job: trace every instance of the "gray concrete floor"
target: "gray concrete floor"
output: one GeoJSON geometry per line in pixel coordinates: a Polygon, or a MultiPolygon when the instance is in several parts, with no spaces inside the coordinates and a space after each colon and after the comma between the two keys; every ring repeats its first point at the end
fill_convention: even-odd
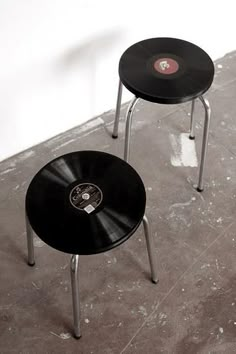
{"type": "MultiPolygon", "coordinates": [[[[109,252],[95,256],[81,256],[80,269],[80,283],[82,336],[79,341],[72,337],[72,310],[69,265],[70,257],[47,246],[35,236],[36,266],[31,268],[26,265],[26,239],[24,219],[24,198],[28,184],[38,169],[55,157],[75,150],[91,149],[105,151],[122,157],[124,138],[124,118],[125,106],[123,106],[120,139],[111,140],[113,111],[9,159],[0,164],[0,242],[0,353],[51,353],[94,353],[98,354],[135,353],[168,353],[185,354],[236,353],[236,222],[235,218],[236,190],[236,103],[236,51],[217,61],[215,80],[207,95],[212,105],[212,115],[204,193],[198,193],[193,186],[197,181],[198,167],[173,166],[173,159],[177,157],[176,145],[180,144],[180,136],[189,129],[189,104],[170,106],[152,104],[142,101],[137,105],[132,133],[131,163],[141,175],[147,189],[147,214],[152,225],[158,266],[159,282],[156,286],[150,282],[148,262],[142,227],[124,244],[109,252]]],[[[196,106],[196,141],[191,142],[191,149],[195,147],[199,158],[203,123],[203,110],[199,102],[196,106]]]]}

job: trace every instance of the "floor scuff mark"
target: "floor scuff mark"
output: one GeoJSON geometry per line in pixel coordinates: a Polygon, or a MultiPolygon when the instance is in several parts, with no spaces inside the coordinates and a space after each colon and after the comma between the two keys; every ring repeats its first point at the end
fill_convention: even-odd
{"type": "Polygon", "coordinates": [[[71,337],[70,333],[62,333],[59,335],[51,331],[50,332],[51,334],[59,338],[64,340],[67,339],[71,338],[71,337]]]}
{"type": "Polygon", "coordinates": [[[176,167],[184,166],[187,167],[197,167],[198,165],[196,150],[194,140],[190,140],[188,135],[187,133],[183,133],[179,135],[181,136],[175,136],[174,134],[170,134],[170,140],[172,148],[174,153],[171,157],[171,164],[176,167]]]}

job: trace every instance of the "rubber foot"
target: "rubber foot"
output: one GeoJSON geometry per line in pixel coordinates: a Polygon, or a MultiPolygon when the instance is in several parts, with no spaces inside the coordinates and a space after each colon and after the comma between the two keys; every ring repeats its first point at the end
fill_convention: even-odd
{"type": "Polygon", "coordinates": [[[112,134],[112,138],[115,139],[119,138],[118,137],[118,135],[116,135],[112,134]]]}
{"type": "Polygon", "coordinates": [[[74,338],[78,340],[79,339],[81,338],[81,335],[78,336],[74,334],[74,338]]]}
{"type": "Polygon", "coordinates": [[[159,279],[156,280],[152,279],[152,283],[157,284],[159,281],[159,279]]]}
{"type": "Polygon", "coordinates": [[[35,265],[35,262],[31,263],[28,262],[28,265],[32,267],[35,265]]]}
{"type": "Polygon", "coordinates": [[[190,141],[191,140],[195,140],[195,136],[191,137],[193,136],[189,136],[190,141]]]}
{"type": "Polygon", "coordinates": [[[197,188],[197,191],[200,192],[201,192],[205,189],[202,188],[201,190],[198,186],[197,188]]]}

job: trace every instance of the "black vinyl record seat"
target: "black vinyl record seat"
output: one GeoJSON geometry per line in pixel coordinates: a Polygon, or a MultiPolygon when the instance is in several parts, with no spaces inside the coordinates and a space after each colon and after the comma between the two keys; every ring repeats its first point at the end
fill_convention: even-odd
{"type": "Polygon", "coordinates": [[[171,104],[182,103],[193,99],[203,94],[208,90],[212,83],[214,75],[214,66],[211,59],[207,53],[199,47],[189,42],[173,38],[153,38],[136,43],[128,48],[123,54],[120,59],[119,66],[119,76],[124,86],[137,97],[156,103],[171,104]]]}

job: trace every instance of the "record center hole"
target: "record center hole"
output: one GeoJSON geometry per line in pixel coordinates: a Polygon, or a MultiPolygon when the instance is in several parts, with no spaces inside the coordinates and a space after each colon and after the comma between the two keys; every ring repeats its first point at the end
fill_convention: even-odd
{"type": "Polygon", "coordinates": [[[90,196],[89,193],[85,193],[83,194],[82,195],[82,199],[87,200],[91,197],[90,196]]]}

